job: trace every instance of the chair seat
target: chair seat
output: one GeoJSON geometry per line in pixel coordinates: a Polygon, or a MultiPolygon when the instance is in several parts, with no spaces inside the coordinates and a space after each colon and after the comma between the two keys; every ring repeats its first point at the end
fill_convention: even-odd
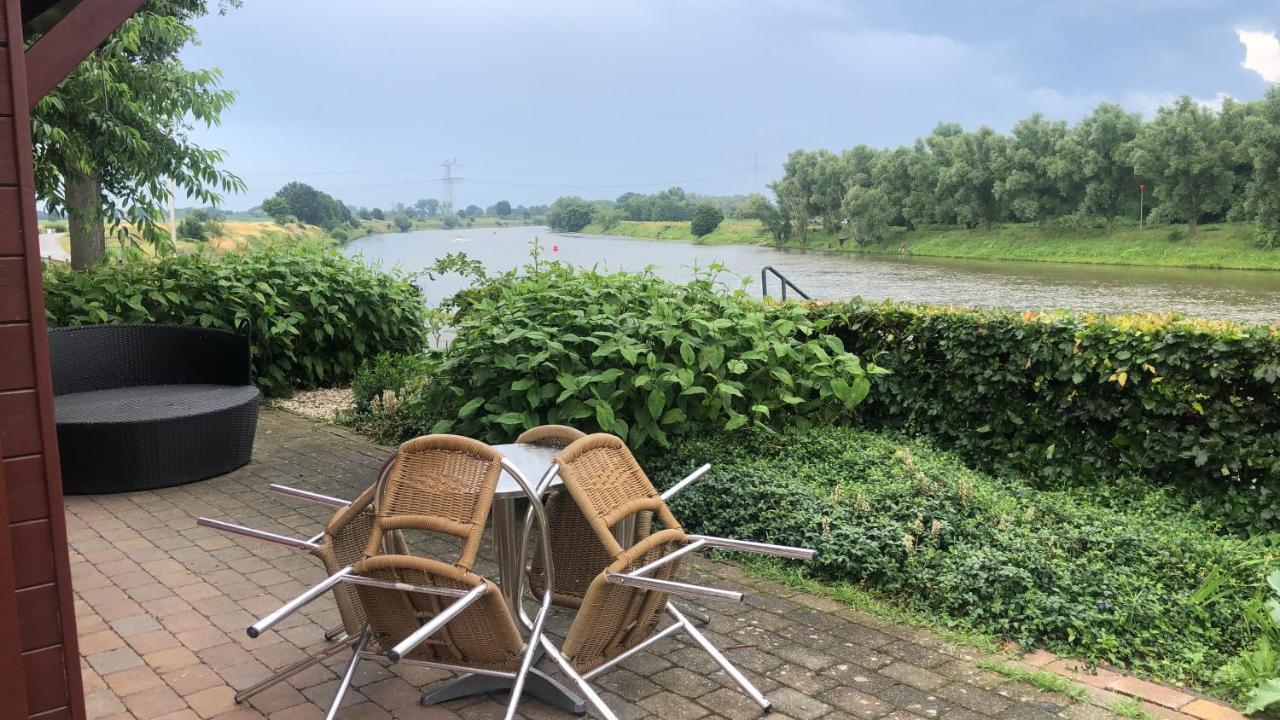
{"type": "Polygon", "coordinates": [[[164,385],[131,387],[81,392],[60,395],[55,398],[56,422],[60,425],[151,422],[221,412],[254,402],[260,394],[255,386],[197,385],[164,385]]]}

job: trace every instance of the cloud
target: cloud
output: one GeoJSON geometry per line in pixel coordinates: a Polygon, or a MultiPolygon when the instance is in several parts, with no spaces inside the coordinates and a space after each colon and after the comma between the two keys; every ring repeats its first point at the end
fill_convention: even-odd
{"type": "Polygon", "coordinates": [[[1280,83],[1280,42],[1274,32],[1253,31],[1236,28],[1236,32],[1240,42],[1246,46],[1246,54],[1242,67],[1256,72],[1268,82],[1273,83],[1280,83]]]}

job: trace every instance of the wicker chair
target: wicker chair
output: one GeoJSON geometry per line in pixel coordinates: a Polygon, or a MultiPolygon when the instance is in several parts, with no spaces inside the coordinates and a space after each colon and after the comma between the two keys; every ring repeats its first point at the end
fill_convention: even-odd
{"type": "MultiPolygon", "coordinates": [[[[374,522],[374,500],[379,484],[393,463],[389,459],[379,474],[379,480],[350,502],[280,485],[271,485],[273,490],[329,505],[337,508],[321,533],[307,540],[296,539],[207,518],[199,518],[197,523],[206,527],[274,542],[305,551],[319,559],[327,574],[332,575],[362,559],[368,545],[374,522]]],[[[365,613],[353,586],[343,583],[332,587],[341,623],[324,635],[328,644],[315,653],[286,667],[257,683],[236,693],[235,702],[242,703],[257,694],[295,675],[357,641],[366,623],[365,613]]],[[[403,538],[398,532],[391,540],[397,552],[407,552],[403,538]]]]}
{"type": "MultiPolygon", "coordinates": [[[[555,586],[552,590],[553,605],[578,609],[591,583],[613,560],[598,539],[595,533],[571,495],[562,488],[554,488],[548,494],[545,507],[551,543],[551,553],[555,566],[555,586]]],[[[587,435],[574,428],[561,425],[544,425],[526,431],[517,438],[515,442],[562,448],[587,435]]],[[[534,552],[530,562],[529,577],[531,587],[536,595],[541,596],[546,586],[545,571],[542,552],[534,552]]],[[[643,513],[636,519],[633,535],[628,544],[638,542],[650,534],[652,513],[643,513]]]]}
{"type": "Polygon", "coordinates": [[[710,469],[706,465],[662,495],[656,490],[623,442],[613,435],[595,434],[574,441],[556,457],[556,471],[595,537],[595,544],[603,548],[610,561],[592,580],[583,597],[580,610],[570,626],[561,650],[564,658],[587,682],[669,635],[683,629],[764,710],[770,707],[769,701],[698,631],[684,614],[670,602],[670,594],[742,601],[741,593],[687,584],[673,580],[685,555],[704,547],[718,547],[802,559],[812,558],[811,550],[687,534],[664,501],[710,469]],[[653,514],[663,527],[628,547],[620,545],[613,530],[623,520],[644,513],[653,514]],[[672,624],[658,631],[663,613],[674,619],[672,624]]]}

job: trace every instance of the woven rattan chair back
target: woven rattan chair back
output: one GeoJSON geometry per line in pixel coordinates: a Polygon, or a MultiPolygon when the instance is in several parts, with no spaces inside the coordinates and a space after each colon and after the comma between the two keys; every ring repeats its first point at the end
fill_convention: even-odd
{"type": "Polygon", "coordinates": [[[563,483],[612,560],[616,560],[623,555],[624,549],[613,535],[612,527],[623,519],[639,513],[643,521],[637,525],[649,525],[645,513],[653,513],[667,530],[681,530],[680,525],[623,441],[612,434],[596,433],[577,440],[563,450],[556,458],[563,483]]]}
{"type": "Polygon", "coordinates": [[[473,439],[451,435],[429,435],[405,442],[398,450],[393,464],[378,486],[374,527],[364,553],[366,559],[382,553],[385,533],[395,530],[422,530],[451,536],[461,541],[461,550],[454,564],[464,570],[471,570],[475,562],[501,470],[501,455],[489,446],[473,439]]]}
{"type": "MultiPolygon", "coordinates": [[[[466,569],[435,560],[409,555],[379,555],[362,560],[355,565],[356,574],[383,580],[468,591],[482,584],[488,585],[487,592],[409,654],[405,659],[512,672],[519,668],[524,642],[499,589],[490,581],[466,569]]],[[[388,651],[453,602],[453,598],[357,585],[355,589],[366,614],[371,635],[370,644],[376,653],[388,651]]]]}
{"type": "Polygon", "coordinates": [[[517,443],[530,444],[546,447],[562,448],[566,447],[574,441],[587,435],[583,432],[572,427],[563,425],[543,425],[525,431],[515,439],[517,443]]]}
{"type": "MultiPolygon", "coordinates": [[[[310,552],[321,561],[327,574],[332,574],[352,565],[362,559],[374,526],[374,511],[373,507],[377,484],[371,486],[349,505],[337,510],[327,524],[320,544],[310,552]]],[[[360,632],[366,621],[365,614],[353,587],[346,583],[338,583],[333,591],[343,626],[348,635],[355,636],[360,632]]]]}

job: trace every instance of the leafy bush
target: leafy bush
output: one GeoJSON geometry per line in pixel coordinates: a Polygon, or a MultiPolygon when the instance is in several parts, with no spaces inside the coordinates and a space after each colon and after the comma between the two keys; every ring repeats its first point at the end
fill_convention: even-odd
{"type": "MultiPolygon", "coordinates": [[[[541,269],[509,274],[460,295],[453,342],[434,358],[433,377],[407,399],[424,414],[400,426],[413,433],[449,431],[492,440],[507,440],[521,429],[545,423],[563,423],[616,433],[638,448],[652,441],[665,445],[671,436],[712,429],[731,431],[749,424],[788,420],[805,425],[840,421],[865,397],[877,368],[863,365],[835,338],[824,334],[802,306],[792,304],[767,307],[725,290],[709,272],[684,285],[674,285],[648,272],[603,274],[545,262],[541,269]]],[[[395,370],[375,365],[370,372],[394,376],[395,370]]]]}
{"type": "Polygon", "coordinates": [[[313,244],[275,244],[243,253],[177,255],[155,259],[105,263],[82,272],[51,264],[45,267],[46,308],[51,326],[109,323],[171,323],[212,327],[245,333],[250,337],[256,382],[268,394],[284,394],[295,388],[346,382],[365,359],[389,350],[417,350],[423,346],[425,309],[420,292],[406,277],[369,268],[359,260],[313,244]]]}
{"type": "Polygon", "coordinates": [[[402,233],[407,231],[412,228],[412,220],[405,215],[401,214],[396,216],[393,221],[396,228],[402,233]]]}
{"type": "Polygon", "coordinates": [[[1043,485],[1082,484],[1136,474],[1158,485],[1177,484],[1194,496],[1213,499],[1216,509],[1237,529],[1280,529],[1280,332],[1269,327],[1155,316],[1099,316],[955,309],[901,304],[857,302],[814,307],[815,321],[841,337],[850,351],[893,371],[875,379],[871,398],[857,412],[870,425],[898,427],[930,436],[975,466],[1031,476],[1043,485]]]}
{"type": "Polygon", "coordinates": [[[1249,643],[1250,630],[1244,622],[1246,599],[1259,588],[1264,562],[1275,563],[1275,556],[1254,543],[1219,534],[1215,525],[1169,509],[1167,498],[1159,494],[1137,500],[1123,511],[1101,507],[1082,494],[1035,490],[1015,480],[969,470],[956,457],[889,434],[846,428],[818,428],[777,434],[758,432],[681,441],[646,463],[657,486],[667,487],[701,463],[713,462],[713,471],[676,497],[672,509],[692,531],[815,548],[819,554],[802,570],[820,579],[855,583],[914,609],[928,611],[942,622],[999,635],[1021,643],[1106,661],[1169,679],[1208,683],[1217,667],[1249,643]]]}
{"type": "Polygon", "coordinates": [[[1216,677],[1220,691],[1232,696],[1245,698],[1244,711],[1252,715],[1280,703],[1280,570],[1269,574],[1266,579],[1269,592],[1259,596],[1246,607],[1247,624],[1257,630],[1258,636],[1252,647],[1248,648],[1220,670],[1216,677]]]}
{"type": "Polygon", "coordinates": [[[724,219],[723,213],[717,208],[709,204],[703,204],[695,207],[690,223],[690,231],[697,238],[703,237],[715,231],[724,219]]]}

